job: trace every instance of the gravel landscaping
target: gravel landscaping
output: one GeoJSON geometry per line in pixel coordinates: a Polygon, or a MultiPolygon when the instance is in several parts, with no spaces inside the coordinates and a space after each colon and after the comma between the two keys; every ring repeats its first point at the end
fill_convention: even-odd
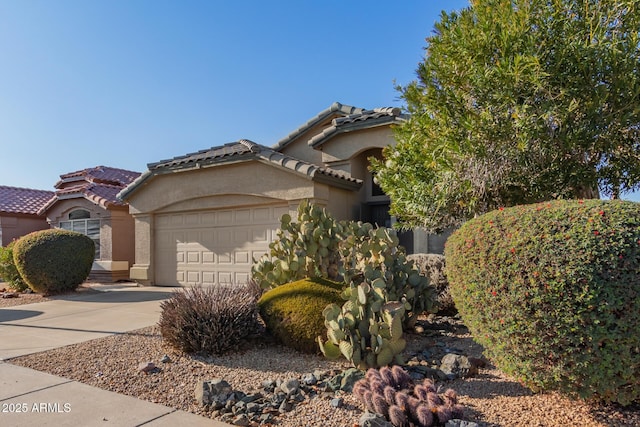
{"type": "MultiPolygon", "coordinates": [[[[219,378],[227,381],[233,389],[251,395],[268,395],[265,384],[296,379],[302,383],[305,376],[322,373],[327,380],[348,368],[346,361],[328,361],[321,356],[305,355],[277,345],[267,337],[256,337],[232,354],[212,357],[193,357],[175,352],[163,342],[159,329],[155,326],[14,359],[9,362],[78,381],[94,386],[209,417],[232,423],[233,416],[197,404],[194,391],[200,382],[219,378]],[[157,369],[143,369],[148,362],[153,362],[157,369]]],[[[553,393],[535,394],[502,373],[490,364],[481,365],[478,372],[468,377],[437,382],[443,389],[451,388],[458,393],[459,402],[465,406],[465,419],[484,426],[640,426],[640,405],[623,408],[613,405],[588,404],[553,393]]],[[[322,382],[303,388],[302,397],[283,411],[273,410],[269,420],[278,426],[357,426],[364,407],[350,393],[329,391],[322,382]]],[[[427,370],[448,353],[460,353],[478,361],[482,359],[482,348],[473,342],[466,328],[457,317],[431,317],[420,320],[416,334],[408,334],[407,370],[418,369],[427,370]]]]}

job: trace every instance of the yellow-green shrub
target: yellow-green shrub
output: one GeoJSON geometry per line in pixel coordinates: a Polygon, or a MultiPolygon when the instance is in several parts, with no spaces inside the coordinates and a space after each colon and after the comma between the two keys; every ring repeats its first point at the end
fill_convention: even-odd
{"type": "Polygon", "coordinates": [[[313,278],[285,284],[272,289],[265,293],[258,302],[259,310],[268,330],[284,345],[303,352],[314,353],[319,351],[316,339],[318,335],[326,336],[327,330],[324,323],[323,311],[327,305],[334,303],[341,304],[342,300],[340,294],[344,285],[319,278],[313,278]]]}

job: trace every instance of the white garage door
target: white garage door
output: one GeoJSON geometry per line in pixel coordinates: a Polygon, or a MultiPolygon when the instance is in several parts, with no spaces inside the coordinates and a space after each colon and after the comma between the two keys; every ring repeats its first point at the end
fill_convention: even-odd
{"type": "Polygon", "coordinates": [[[155,268],[157,285],[210,285],[222,283],[246,283],[250,278],[250,272],[253,261],[269,251],[268,245],[275,237],[280,224],[280,217],[288,211],[288,207],[279,205],[168,214],[157,215],[155,225],[155,268]]]}

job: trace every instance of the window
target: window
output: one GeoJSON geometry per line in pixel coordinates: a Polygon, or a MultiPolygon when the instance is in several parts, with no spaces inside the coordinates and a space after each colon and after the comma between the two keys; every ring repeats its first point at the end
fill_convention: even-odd
{"type": "Polygon", "coordinates": [[[78,209],[69,213],[68,218],[69,216],[69,220],[86,219],[90,218],[90,212],[86,210],[82,209],[78,209]]]}
{"type": "Polygon", "coordinates": [[[87,236],[94,241],[96,251],[95,254],[95,259],[100,259],[100,219],[83,219],[91,217],[89,211],[79,209],[69,213],[69,221],[61,221],[59,226],[62,229],[78,232],[87,236]],[[83,218],[81,219],[75,219],[77,218],[83,218]]]}

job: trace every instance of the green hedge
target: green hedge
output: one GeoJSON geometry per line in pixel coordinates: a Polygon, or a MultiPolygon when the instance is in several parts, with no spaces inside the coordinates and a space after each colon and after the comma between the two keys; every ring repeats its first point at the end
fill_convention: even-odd
{"type": "Polygon", "coordinates": [[[90,238],[80,233],[58,229],[50,229],[31,233],[19,239],[14,246],[14,261],[20,274],[33,291],[45,294],[52,294],[75,290],[89,275],[95,255],[95,244],[90,238]]]}
{"type": "Polygon", "coordinates": [[[13,257],[13,247],[16,242],[12,242],[5,247],[0,247],[0,279],[5,281],[10,288],[16,291],[23,291],[29,287],[22,278],[15,265],[13,257]]]}
{"type": "Polygon", "coordinates": [[[554,389],[585,398],[594,398],[627,404],[640,398],[640,203],[617,201],[557,201],[497,210],[467,222],[449,238],[446,245],[447,273],[456,306],[476,340],[485,347],[486,354],[498,367],[534,389],[554,389]]]}
{"type": "Polygon", "coordinates": [[[342,304],[343,300],[340,295],[344,285],[319,278],[305,279],[285,284],[272,289],[265,293],[258,302],[260,314],[265,323],[268,330],[284,345],[297,350],[308,353],[316,353],[320,351],[317,342],[317,336],[326,337],[327,331],[324,322],[323,311],[328,304],[342,304]]]}

